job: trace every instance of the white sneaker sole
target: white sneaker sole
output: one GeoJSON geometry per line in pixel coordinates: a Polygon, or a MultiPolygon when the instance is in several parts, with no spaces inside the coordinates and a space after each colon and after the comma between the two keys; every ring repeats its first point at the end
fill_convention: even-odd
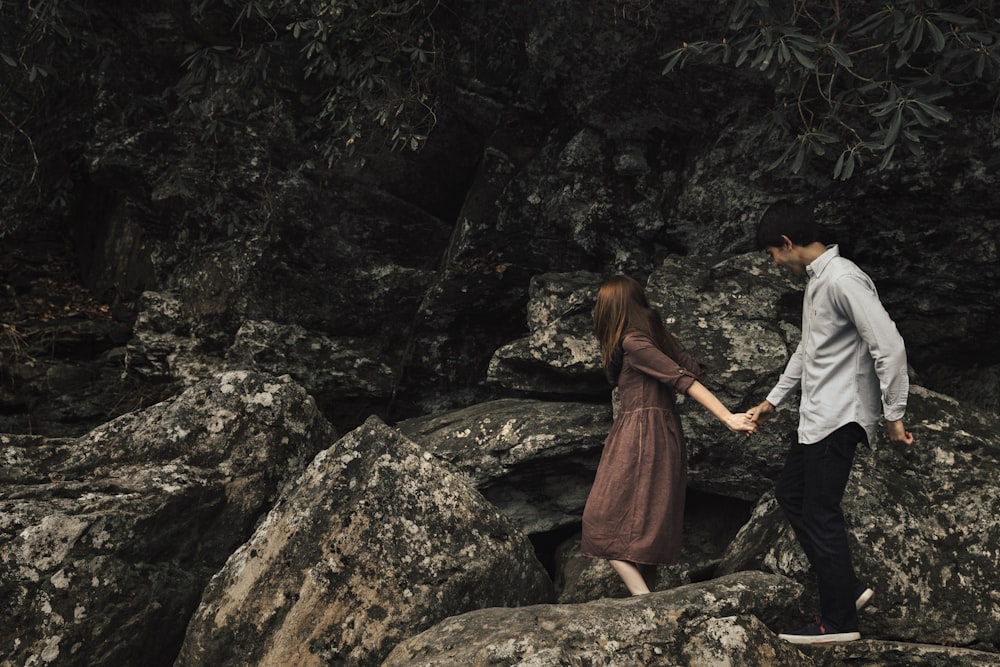
{"type": "Polygon", "coordinates": [[[858,640],[860,639],[860,632],[844,632],[842,633],[833,633],[818,635],[778,634],[779,638],[794,644],[828,644],[858,640]]]}

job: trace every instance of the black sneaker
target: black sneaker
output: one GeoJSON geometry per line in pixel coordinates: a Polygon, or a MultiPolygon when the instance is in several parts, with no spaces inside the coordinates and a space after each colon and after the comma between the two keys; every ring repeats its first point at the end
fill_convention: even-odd
{"type": "Polygon", "coordinates": [[[862,609],[868,604],[874,595],[874,590],[864,584],[858,584],[855,590],[856,603],[856,610],[860,611],[862,609]]]}
{"type": "Polygon", "coordinates": [[[825,625],[820,619],[794,632],[778,634],[779,638],[794,644],[825,644],[858,640],[861,634],[857,631],[849,632],[838,632],[835,628],[825,625]]]}

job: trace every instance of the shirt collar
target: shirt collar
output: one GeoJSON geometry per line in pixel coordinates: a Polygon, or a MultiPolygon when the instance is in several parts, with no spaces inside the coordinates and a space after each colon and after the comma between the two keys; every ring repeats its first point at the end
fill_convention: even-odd
{"type": "Polygon", "coordinates": [[[806,272],[810,278],[814,278],[820,275],[828,264],[835,258],[839,256],[839,245],[833,244],[827,246],[827,250],[812,262],[806,266],[806,272]]]}

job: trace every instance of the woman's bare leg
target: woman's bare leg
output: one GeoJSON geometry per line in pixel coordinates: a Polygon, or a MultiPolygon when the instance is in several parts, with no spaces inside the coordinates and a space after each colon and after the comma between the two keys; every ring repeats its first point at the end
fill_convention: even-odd
{"type": "Polygon", "coordinates": [[[650,589],[646,582],[645,578],[636,564],[627,561],[613,560],[608,561],[622,580],[629,591],[633,595],[640,595],[650,593],[650,589]]]}

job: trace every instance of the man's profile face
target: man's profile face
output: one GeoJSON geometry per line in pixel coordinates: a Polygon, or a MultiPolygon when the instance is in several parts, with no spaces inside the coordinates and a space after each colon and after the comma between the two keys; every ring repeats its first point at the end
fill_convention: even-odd
{"type": "Polygon", "coordinates": [[[805,267],[795,250],[795,246],[788,242],[784,245],[779,247],[773,246],[766,246],[766,250],[772,259],[775,265],[783,268],[796,275],[802,273],[805,267]]]}

